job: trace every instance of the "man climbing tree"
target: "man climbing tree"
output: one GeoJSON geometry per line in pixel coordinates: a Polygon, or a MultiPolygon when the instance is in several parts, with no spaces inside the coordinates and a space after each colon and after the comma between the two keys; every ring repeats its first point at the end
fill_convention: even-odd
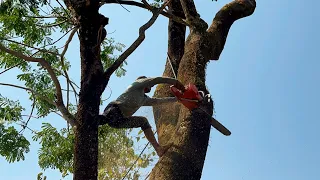
{"type": "MultiPolygon", "coordinates": [[[[21,3],[29,3],[26,8],[33,7],[26,14],[21,10],[9,13],[16,13],[15,20],[8,17],[4,23],[7,27],[2,29],[0,34],[2,39],[14,38],[21,35],[24,39],[23,43],[13,45],[4,43],[0,44],[1,55],[10,54],[10,58],[17,61],[19,68],[26,71],[30,63],[38,64],[40,75],[45,74],[45,81],[47,86],[40,86],[29,79],[41,80],[27,75],[19,77],[27,82],[25,87],[19,87],[30,92],[30,99],[35,99],[36,105],[44,114],[54,111],[59,113],[72,127],[74,131],[74,180],[97,180],[98,158],[98,127],[108,120],[100,118],[99,111],[101,97],[112,75],[122,64],[127,58],[145,39],[145,32],[156,20],[160,14],[169,18],[169,43],[168,51],[172,59],[173,68],[180,82],[184,84],[193,83],[202,91],[209,94],[205,84],[206,64],[211,60],[218,60],[223,49],[231,25],[237,20],[250,15],[254,12],[256,4],[255,0],[234,0],[222,8],[216,15],[210,25],[200,18],[193,0],[167,0],[160,6],[153,6],[145,0],[141,2],[120,0],[87,0],[83,1],[71,0],[64,0],[65,8],[60,1],[56,0],[61,7],[59,10],[52,8],[53,16],[58,21],[47,26],[60,26],[66,32],[70,32],[70,40],[65,44],[63,52],[57,55],[57,48],[45,49],[47,42],[43,42],[46,37],[51,35],[51,32],[37,26],[41,21],[36,20],[40,12],[37,8],[50,3],[45,0],[26,0],[21,3]],[[152,14],[150,20],[140,27],[138,37],[117,59],[105,67],[103,44],[107,34],[105,29],[109,19],[99,12],[100,7],[112,3],[135,6],[149,10],[152,14]],[[78,34],[80,45],[80,51],[81,77],[76,110],[71,111],[69,105],[65,100],[62,87],[58,77],[62,74],[66,77],[68,85],[73,86],[65,70],[69,68],[65,61],[64,55],[74,34],[78,34]],[[36,48],[37,52],[32,52],[26,48],[35,45],[44,45],[36,48]],[[185,39],[186,27],[190,28],[190,34],[185,39]],[[24,25],[16,26],[11,23],[19,21],[24,25]],[[164,10],[167,5],[169,5],[169,11],[164,10]],[[51,108],[41,109],[45,105],[51,108]],[[48,86],[51,91],[45,91],[48,86]],[[28,35],[23,34],[30,31],[28,35]],[[41,35],[40,39],[37,35],[41,35]]],[[[210,130],[210,119],[204,112],[195,110],[191,112],[187,109],[177,105],[172,106],[164,105],[154,108],[159,143],[162,147],[172,142],[173,145],[161,158],[153,169],[150,178],[163,180],[178,179],[200,179],[207,149],[210,130]]],[[[157,86],[155,97],[167,97],[172,95],[167,85],[157,86]]],[[[211,100],[202,107],[209,115],[213,115],[213,105],[211,100]]],[[[16,2],[0,8],[4,15],[13,7],[18,7],[16,2]]],[[[172,77],[171,67],[167,63],[163,76],[172,77]]]]}
{"type": "MultiPolygon", "coordinates": [[[[256,5],[255,0],[235,0],[223,7],[216,15],[209,26],[200,16],[197,11],[193,0],[173,0],[169,5],[169,9],[172,14],[182,19],[184,23],[176,21],[172,18],[169,22],[168,35],[168,53],[171,58],[174,71],[177,75],[177,78],[184,84],[193,83],[202,91],[207,95],[209,92],[206,87],[206,65],[211,60],[218,60],[225,44],[229,30],[234,22],[239,19],[250,15],[254,12],[256,5]],[[186,27],[190,28],[190,33],[187,38],[185,37],[186,31],[186,27]]],[[[201,110],[194,109],[192,112],[182,106],[178,105],[174,108],[165,105],[154,108],[155,118],[160,145],[173,144],[162,158],[158,162],[151,172],[150,179],[164,180],[173,179],[200,179],[207,150],[210,132],[210,118],[201,110]],[[159,115],[162,111],[166,111],[168,113],[159,115]]],[[[171,93],[167,86],[158,86],[155,93],[155,97],[166,97],[171,93]]],[[[213,103],[203,103],[201,108],[211,115],[213,114],[213,103]]],[[[170,63],[167,61],[163,75],[164,76],[174,77],[170,63]]]]}
{"type": "Polygon", "coordinates": [[[148,97],[145,93],[149,93],[154,85],[164,83],[168,84],[173,85],[179,89],[183,92],[185,89],[184,87],[178,80],[171,78],[158,77],[154,78],[148,78],[145,76],[139,76],[135,82],[130,85],[124,93],[119,96],[116,100],[111,102],[105,109],[103,114],[100,120],[100,125],[107,124],[112,127],[117,128],[135,128],[139,127],[143,130],[145,135],[147,139],[155,149],[157,153],[160,157],[164,154],[167,148],[160,146],[155,138],[150,125],[148,121],[145,117],[139,116],[131,116],[142,106],[155,106],[167,103],[172,103],[177,101],[176,97],[162,98],[152,98],[148,97]]]}

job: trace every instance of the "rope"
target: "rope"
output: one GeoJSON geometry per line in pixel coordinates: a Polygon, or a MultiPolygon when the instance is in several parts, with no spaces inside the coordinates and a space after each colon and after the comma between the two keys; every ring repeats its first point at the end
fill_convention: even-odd
{"type": "Polygon", "coordinates": [[[141,156],[142,154],[145,150],[149,144],[149,141],[145,146],[143,150],[141,152],[138,157],[135,161],[131,166],[128,171],[127,171],[125,175],[122,179],[123,180],[124,180],[129,173],[132,169],[133,167],[137,162],[141,156]]]}
{"type": "Polygon", "coordinates": [[[170,58],[169,53],[167,53],[168,61],[171,67],[173,75],[174,75],[175,79],[177,79],[176,73],[175,72],[170,58]]]}
{"type": "MultiPolygon", "coordinates": [[[[125,175],[122,179],[123,180],[124,180],[129,173],[132,169],[133,167],[137,162],[147,147],[150,143],[151,142],[148,142],[140,153],[136,160],[135,161],[128,170],[125,175]]],[[[156,130],[154,133],[154,136],[157,132],[156,130]]]]}

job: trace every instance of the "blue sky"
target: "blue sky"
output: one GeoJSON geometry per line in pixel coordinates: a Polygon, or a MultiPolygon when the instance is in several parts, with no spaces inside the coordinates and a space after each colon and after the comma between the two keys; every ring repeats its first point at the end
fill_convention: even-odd
{"type": "MultiPolygon", "coordinates": [[[[296,180],[302,180],[306,179],[315,180],[320,179],[320,147],[317,130],[320,125],[318,113],[320,70],[318,43],[320,39],[319,16],[317,12],[320,2],[316,1],[307,3],[306,1],[270,0],[266,1],[258,1],[255,13],[250,17],[237,21],[230,30],[226,45],[219,61],[211,61],[207,68],[207,85],[215,101],[216,117],[234,133],[229,137],[223,136],[212,128],[202,179],[207,180],[213,179],[232,180],[281,180],[285,179],[296,180]]],[[[146,39],[140,47],[128,58],[127,75],[119,79],[113,76],[109,84],[113,92],[110,100],[116,98],[138,75],[161,76],[166,58],[167,40],[167,19],[161,16],[147,32],[146,39]]],[[[150,18],[151,13],[132,7],[127,8],[132,12],[127,12],[118,5],[101,8],[102,13],[111,19],[107,28],[108,32],[116,31],[109,35],[125,45],[131,44],[137,36],[139,27],[150,18]]],[[[0,156],[1,179],[12,180],[21,179],[35,179],[40,170],[37,164],[37,143],[32,143],[31,151],[26,157],[26,161],[19,163],[9,164],[0,156]]],[[[216,2],[207,1],[196,1],[198,11],[203,19],[210,23],[216,12],[224,5],[230,1],[220,0],[216,2]]],[[[79,59],[78,42],[74,40],[71,48],[67,53],[67,57],[72,58],[72,78],[79,82],[79,59]]],[[[15,99],[20,99],[23,105],[27,107],[31,105],[23,91],[1,87],[1,93],[15,99]]],[[[58,127],[65,127],[65,122],[53,115],[45,119],[58,127]]],[[[9,72],[0,76],[0,82],[15,82],[14,72],[9,72]]],[[[49,180],[61,179],[57,170],[49,170],[45,172],[49,180]]],[[[35,129],[39,129],[42,121],[37,120],[30,123],[35,129]]],[[[150,116],[151,109],[146,108],[138,112],[150,116]]],[[[107,89],[104,94],[105,98],[111,92],[107,89]]]]}

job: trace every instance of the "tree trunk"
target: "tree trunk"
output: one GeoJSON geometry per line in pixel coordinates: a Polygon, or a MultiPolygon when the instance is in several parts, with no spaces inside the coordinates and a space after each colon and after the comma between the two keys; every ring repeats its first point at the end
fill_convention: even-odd
{"type": "MultiPolygon", "coordinates": [[[[163,76],[168,77],[175,77],[178,73],[179,64],[182,57],[184,53],[185,40],[186,26],[171,20],[169,20],[168,31],[168,55],[171,60],[167,59],[163,76]],[[172,68],[170,64],[170,63],[172,63],[172,68]]],[[[159,137],[159,143],[162,145],[167,145],[171,138],[171,134],[175,127],[177,123],[180,108],[180,104],[175,104],[171,106],[157,106],[152,109],[154,113],[157,127],[157,133],[159,137]]],[[[184,18],[183,11],[179,0],[172,0],[169,4],[169,10],[172,11],[172,14],[179,17],[184,18]]],[[[154,96],[157,97],[166,97],[173,96],[169,88],[169,85],[163,84],[157,86],[154,96]]]]}
{"type": "MultiPolygon", "coordinates": [[[[173,144],[167,152],[158,162],[151,172],[150,179],[164,180],[181,179],[200,179],[206,154],[210,132],[210,116],[213,112],[213,103],[206,103],[201,105],[201,109],[197,109],[190,111],[184,107],[179,105],[164,105],[158,108],[154,108],[154,112],[160,144],[173,144]]],[[[194,16],[191,27],[191,32],[185,43],[184,52],[181,49],[181,44],[178,48],[174,46],[170,46],[170,42],[174,42],[182,37],[182,33],[175,34],[169,23],[169,44],[168,53],[173,52],[172,57],[173,64],[178,71],[178,79],[185,84],[192,83],[196,85],[199,90],[209,93],[206,87],[205,81],[206,65],[211,60],[218,60],[223,48],[230,28],[234,21],[243,17],[250,16],[255,10],[255,0],[235,0],[221,9],[217,14],[209,28],[205,22],[198,17],[194,16]],[[180,62],[178,58],[180,52],[184,53],[180,62]]],[[[182,9],[190,15],[195,15],[196,10],[191,8],[193,7],[193,1],[189,0],[184,0],[185,5],[182,2],[182,9]]],[[[155,95],[159,97],[171,95],[168,88],[162,85],[157,87],[155,95]]],[[[170,72],[171,70],[168,62],[165,68],[164,75],[171,76],[170,72]]],[[[173,1],[174,4],[180,1],[173,1]]],[[[177,5],[170,8],[177,8],[177,5]]]]}
{"type": "Polygon", "coordinates": [[[103,73],[104,73],[100,57],[100,43],[105,37],[106,33],[104,29],[106,18],[98,13],[98,1],[94,5],[92,0],[91,4],[87,4],[77,9],[79,20],[79,33],[80,45],[81,67],[81,84],[79,96],[79,103],[76,118],[79,125],[75,128],[74,171],[74,180],[96,180],[98,175],[98,127],[99,123],[96,118],[99,114],[100,97],[107,83],[107,79],[104,79],[103,73]]]}

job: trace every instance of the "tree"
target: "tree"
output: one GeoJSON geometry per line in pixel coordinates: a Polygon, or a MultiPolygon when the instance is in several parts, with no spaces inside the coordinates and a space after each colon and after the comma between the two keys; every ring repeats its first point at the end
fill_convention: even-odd
{"type": "MultiPolygon", "coordinates": [[[[191,83],[195,84],[198,88],[208,94],[205,82],[206,64],[211,60],[218,60],[221,53],[224,47],[229,30],[234,22],[239,19],[250,15],[254,12],[256,4],[255,0],[236,0],[224,6],[215,16],[210,26],[205,21],[201,19],[192,0],[173,0],[170,4],[170,9],[175,16],[185,19],[185,23],[190,29],[190,33],[185,42],[185,36],[186,26],[170,19],[168,30],[168,54],[172,62],[173,68],[178,79],[184,84],[191,83]]],[[[178,104],[173,107],[166,105],[158,108],[154,108],[155,117],[159,139],[161,145],[169,144],[173,144],[164,157],[161,158],[153,169],[151,174],[150,179],[200,179],[207,149],[210,131],[210,120],[207,114],[213,115],[213,104],[211,100],[211,103],[204,103],[201,108],[207,112],[197,109],[191,112],[178,104]],[[165,114],[160,112],[166,112],[165,114]]],[[[168,86],[158,86],[155,95],[156,97],[169,96],[170,92],[168,86]]],[[[168,61],[167,61],[163,75],[166,76],[174,77],[171,67],[168,61]]]]}
{"type": "MultiPolygon", "coordinates": [[[[60,58],[55,58],[58,51],[50,49],[50,53],[41,51],[33,58],[30,52],[20,46],[0,45],[0,50],[17,58],[15,62],[21,61],[20,69],[28,69],[27,62],[35,62],[41,66],[38,73],[46,73],[46,88],[51,91],[44,92],[46,96],[33,89],[25,88],[34,94],[34,100],[51,108],[44,109],[38,108],[39,112],[46,113],[53,109],[60,111],[64,119],[73,127],[74,135],[74,179],[97,179],[98,159],[98,128],[101,124],[98,118],[101,95],[107,85],[111,75],[120,67],[128,56],[141,44],[145,37],[145,32],[155,21],[160,14],[169,18],[169,42],[168,53],[172,60],[173,68],[179,80],[186,84],[193,83],[201,90],[208,93],[205,84],[205,72],[206,64],[211,60],[218,60],[224,46],[229,29],[235,20],[251,15],[255,10],[255,0],[235,0],[224,7],[218,12],[210,26],[201,19],[192,0],[166,0],[161,6],[157,3],[150,5],[146,0],[141,2],[118,0],[89,0],[85,1],[63,0],[68,10],[58,7],[56,15],[65,14],[61,17],[69,17],[67,20],[58,16],[58,22],[48,24],[48,26],[59,24],[62,29],[69,29],[71,24],[75,26],[73,34],[77,31],[80,43],[81,67],[81,79],[78,105],[74,113],[70,112],[69,107],[65,105],[61,86],[57,76],[63,75],[67,78],[67,82],[72,88],[72,83],[65,71],[69,65],[63,59],[65,51],[61,53],[60,58]],[[153,13],[151,19],[139,29],[139,35],[135,42],[131,45],[118,57],[107,66],[103,55],[103,44],[107,34],[105,28],[108,23],[108,18],[98,13],[100,6],[110,3],[117,3],[136,6],[147,9],[153,13]],[[186,26],[191,30],[185,42],[186,26]],[[169,11],[163,10],[169,4],[169,11]]],[[[171,106],[164,106],[154,109],[160,143],[164,145],[168,142],[174,144],[158,162],[151,174],[150,179],[200,179],[208,143],[210,128],[209,118],[207,114],[199,110],[189,111],[178,104],[171,106]]],[[[158,86],[155,96],[169,96],[170,92],[166,86],[158,86]]],[[[24,43],[29,44],[42,43],[46,42],[34,40],[35,32],[24,38],[24,43]]],[[[213,103],[207,103],[202,105],[209,115],[213,114],[213,103]]],[[[168,61],[163,75],[174,77],[168,61]]],[[[46,1],[29,0],[30,7],[36,3],[45,4],[46,1]]],[[[40,32],[44,37],[51,32],[40,32]]],[[[3,32],[3,35],[7,34],[12,35],[8,32],[3,32]]],[[[19,28],[15,28],[19,35],[19,28]]],[[[44,87],[37,87],[39,90],[44,87]]],[[[34,13],[31,8],[30,12],[34,13]]]]}
{"type": "MultiPolygon", "coordinates": [[[[4,69],[0,74],[16,68],[17,79],[25,86],[0,82],[0,86],[7,86],[27,91],[32,104],[31,114],[25,115],[25,107],[21,106],[19,101],[14,101],[0,95],[0,155],[5,157],[8,162],[13,162],[24,160],[24,155],[29,152],[30,139],[26,138],[23,133],[26,128],[33,132],[32,140],[40,142],[42,146],[39,151],[39,166],[43,169],[52,168],[57,169],[65,176],[73,172],[75,131],[75,117],[79,96],[79,86],[69,76],[71,64],[65,56],[71,41],[80,28],[73,22],[69,11],[57,3],[49,3],[45,0],[41,1],[7,1],[1,2],[0,9],[0,55],[0,68],[4,69]],[[48,123],[43,123],[40,131],[35,131],[28,126],[31,119],[46,119],[48,115],[53,113],[63,117],[72,128],[66,127],[60,130],[48,123]]],[[[126,176],[131,179],[139,176],[138,169],[148,166],[153,154],[146,153],[139,157],[134,151],[132,138],[128,136],[130,130],[110,128],[108,125],[99,127],[97,139],[99,143],[98,154],[98,171],[99,179],[119,179],[126,174],[128,169],[134,164],[133,168],[126,176]],[[133,164],[138,159],[140,163],[133,164]]],[[[124,44],[116,43],[111,37],[102,41],[100,54],[104,68],[108,68],[117,58],[116,54],[124,48],[124,44]]],[[[114,72],[119,77],[126,75],[122,63],[114,72]]],[[[103,99],[97,102],[102,103],[103,99]]]]}

